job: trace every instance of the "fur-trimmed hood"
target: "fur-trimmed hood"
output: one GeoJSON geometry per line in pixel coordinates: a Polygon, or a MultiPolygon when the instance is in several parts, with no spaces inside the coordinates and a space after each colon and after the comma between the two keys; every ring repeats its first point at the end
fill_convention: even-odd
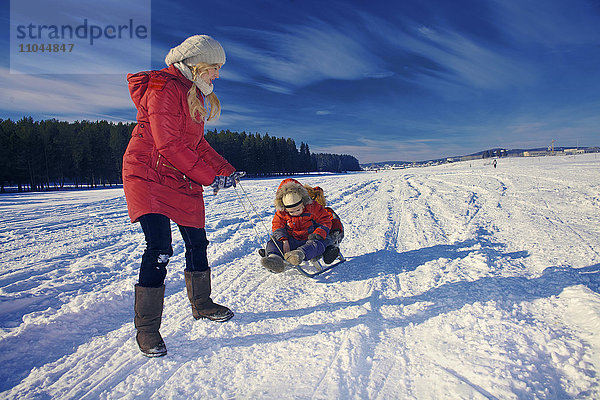
{"type": "Polygon", "coordinates": [[[287,178],[282,181],[279,186],[275,196],[274,205],[278,211],[285,211],[285,208],[283,204],[283,198],[285,194],[292,193],[297,193],[302,197],[302,201],[305,206],[313,202],[307,190],[301,183],[296,180],[291,178],[287,178]]]}

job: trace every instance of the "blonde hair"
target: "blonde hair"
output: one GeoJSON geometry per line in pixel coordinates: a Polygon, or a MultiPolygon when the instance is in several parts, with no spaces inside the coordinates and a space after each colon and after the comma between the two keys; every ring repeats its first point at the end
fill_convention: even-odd
{"type": "Polygon", "coordinates": [[[323,190],[319,187],[314,187],[314,188],[308,185],[304,185],[312,200],[315,201],[325,208],[326,204],[326,198],[325,198],[323,190]]]}
{"type": "MultiPolygon", "coordinates": [[[[216,118],[217,120],[220,116],[221,110],[220,102],[214,92],[205,97],[210,105],[210,112],[205,108],[198,97],[196,84],[193,84],[187,94],[188,105],[192,119],[198,123],[205,119],[209,121],[216,118]],[[200,114],[200,119],[197,118],[197,114],[200,114]]],[[[194,80],[206,73],[212,68],[218,68],[222,64],[214,64],[200,63],[190,67],[194,80]]]]}

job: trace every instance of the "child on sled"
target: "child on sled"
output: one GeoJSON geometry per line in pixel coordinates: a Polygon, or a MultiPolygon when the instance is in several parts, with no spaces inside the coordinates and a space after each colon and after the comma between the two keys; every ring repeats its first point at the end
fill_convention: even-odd
{"type": "Polygon", "coordinates": [[[327,264],[331,263],[340,255],[339,245],[344,236],[344,231],[342,223],[339,217],[332,208],[326,206],[326,201],[323,189],[317,186],[315,187],[311,187],[307,185],[304,185],[308,192],[312,200],[318,203],[325,208],[325,209],[329,214],[332,222],[332,226],[329,234],[326,239],[326,248],[323,254],[323,261],[327,264]]]}
{"type": "Polygon", "coordinates": [[[284,271],[284,259],[294,265],[299,265],[302,261],[312,259],[321,256],[324,252],[327,245],[326,238],[330,231],[332,224],[329,213],[319,203],[312,200],[306,188],[294,179],[289,178],[282,181],[276,193],[275,200],[276,213],[273,218],[272,227],[272,236],[266,246],[266,256],[261,258],[261,263],[264,267],[272,272],[279,273],[284,271]]]}

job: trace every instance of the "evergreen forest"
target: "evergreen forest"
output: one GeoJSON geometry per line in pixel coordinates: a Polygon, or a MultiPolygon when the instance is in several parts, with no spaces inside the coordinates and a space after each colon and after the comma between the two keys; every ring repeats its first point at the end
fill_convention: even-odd
{"type": "MultiPolygon", "coordinates": [[[[20,191],[33,191],[52,190],[67,187],[89,187],[108,186],[121,184],[122,157],[129,141],[135,123],[116,123],[105,121],[86,121],[66,122],[53,119],[36,121],[28,117],[17,121],[0,119],[0,191],[5,193],[9,188],[20,191]]],[[[361,169],[358,160],[353,156],[321,153],[311,154],[308,144],[301,143],[299,149],[293,140],[254,133],[208,130],[204,133],[208,142],[238,170],[246,171],[250,176],[288,175],[315,172],[334,172],[357,171],[361,169]]]]}

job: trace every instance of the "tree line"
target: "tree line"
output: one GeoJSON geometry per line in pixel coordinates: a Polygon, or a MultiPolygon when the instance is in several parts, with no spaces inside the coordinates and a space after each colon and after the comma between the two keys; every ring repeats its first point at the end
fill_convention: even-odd
{"type": "MultiPolygon", "coordinates": [[[[38,191],[63,188],[67,186],[82,187],[108,186],[122,183],[122,158],[136,123],[116,123],[105,121],[87,121],[65,122],[54,119],[35,121],[29,116],[18,121],[0,119],[0,191],[4,192],[9,187],[22,191],[38,191]]],[[[307,144],[301,143],[299,150],[293,139],[279,138],[266,135],[210,130],[204,135],[210,144],[239,170],[245,171],[251,176],[259,176],[279,174],[292,174],[322,171],[336,172],[361,170],[357,159],[349,155],[311,154],[307,144]]]]}
{"type": "Polygon", "coordinates": [[[354,156],[322,153],[311,153],[308,144],[302,142],[298,149],[294,140],[289,138],[279,138],[266,134],[262,135],[257,133],[252,134],[233,132],[227,130],[218,132],[209,130],[204,135],[213,148],[239,170],[245,171],[252,176],[293,174],[315,172],[335,172],[358,171],[362,170],[358,161],[354,156]]]}
{"type": "Polygon", "coordinates": [[[121,174],[122,156],[129,139],[132,128],[131,124],[118,123],[79,121],[71,123],[55,120],[35,121],[29,116],[16,122],[9,120],[0,120],[0,190],[5,191],[6,186],[14,186],[20,191],[37,191],[68,186],[83,187],[117,184],[121,182],[121,174]]]}

